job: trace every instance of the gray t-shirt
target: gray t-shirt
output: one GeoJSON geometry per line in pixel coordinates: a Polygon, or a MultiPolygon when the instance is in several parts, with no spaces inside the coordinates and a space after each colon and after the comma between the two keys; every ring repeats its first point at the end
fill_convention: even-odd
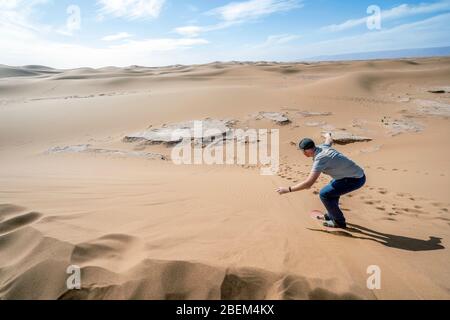
{"type": "Polygon", "coordinates": [[[364,170],[360,167],[354,162],[342,154],[331,147],[332,145],[324,144],[319,146],[318,146],[314,157],[314,161],[312,169],[313,172],[320,172],[330,176],[335,180],[339,180],[345,178],[360,178],[364,176],[364,170]]]}

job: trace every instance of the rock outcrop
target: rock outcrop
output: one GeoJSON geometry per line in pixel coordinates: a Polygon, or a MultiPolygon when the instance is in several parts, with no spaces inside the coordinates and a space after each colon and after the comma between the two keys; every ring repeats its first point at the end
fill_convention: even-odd
{"type": "Polygon", "coordinates": [[[125,142],[141,142],[145,144],[164,144],[168,146],[172,146],[182,142],[185,140],[190,140],[199,143],[207,143],[225,137],[229,132],[236,121],[232,120],[224,120],[206,119],[197,121],[195,120],[172,124],[164,125],[159,128],[150,128],[146,130],[128,135],[122,140],[125,142]]]}
{"type": "MultiPolygon", "coordinates": [[[[373,140],[374,139],[368,137],[355,135],[353,133],[345,131],[331,131],[333,140],[336,144],[346,145],[347,144],[361,142],[368,142],[373,140]]],[[[326,137],[327,132],[323,132],[323,137],[326,137]]]]}
{"type": "Polygon", "coordinates": [[[304,111],[300,111],[296,113],[303,117],[309,117],[326,116],[330,116],[333,114],[330,112],[316,112],[304,111]]]}
{"type": "Polygon", "coordinates": [[[392,119],[386,117],[382,119],[382,124],[388,128],[388,134],[391,136],[395,136],[404,133],[415,133],[420,132],[423,130],[423,126],[412,119],[408,118],[392,119]]]}
{"type": "Polygon", "coordinates": [[[450,116],[450,104],[432,100],[423,100],[419,99],[414,101],[416,103],[418,107],[418,111],[420,114],[436,116],[442,116],[446,117],[450,116]]]}
{"type": "Polygon", "coordinates": [[[292,122],[290,120],[284,113],[274,112],[259,112],[255,117],[256,120],[260,120],[265,119],[272,121],[278,124],[279,125],[286,125],[292,122]]]}
{"type": "Polygon", "coordinates": [[[126,157],[141,158],[156,160],[167,160],[165,156],[161,154],[157,153],[137,151],[116,150],[108,149],[94,148],[88,144],[81,144],[83,145],[78,145],[59,147],[54,147],[47,150],[46,154],[76,153],[82,153],[101,154],[105,155],[126,157]]]}

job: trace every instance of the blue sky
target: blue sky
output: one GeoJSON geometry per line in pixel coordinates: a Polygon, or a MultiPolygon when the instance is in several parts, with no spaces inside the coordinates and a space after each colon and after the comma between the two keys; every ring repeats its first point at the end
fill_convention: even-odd
{"type": "Polygon", "coordinates": [[[267,60],[290,61],[317,56],[371,51],[450,46],[450,0],[418,1],[373,1],[287,0],[243,0],[239,1],[219,0],[62,0],[0,0],[0,63],[12,65],[40,64],[63,68],[87,66],[94,67],[113,65],[120,66],[137,65],[156,66],[178,64],[207,63],[212,61],[249,60],[267,60]]]}

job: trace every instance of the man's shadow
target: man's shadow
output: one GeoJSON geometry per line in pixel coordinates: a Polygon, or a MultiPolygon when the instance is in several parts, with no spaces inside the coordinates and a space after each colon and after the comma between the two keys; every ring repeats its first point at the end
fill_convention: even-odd
{"type": "Polygon", "coordinates": [[[331,231],[319,229],[307,229],[314,231],[322,232],[330,234],[358,239],[374,241],[388,247],[411,251],[427,251],[445,249],[445,248],[441,243],[442,238],[431,236],[426,240],[401,236],[379,232],[354,224],[348,224],[347,229],[338,229],[335,231],[331,231]]]}

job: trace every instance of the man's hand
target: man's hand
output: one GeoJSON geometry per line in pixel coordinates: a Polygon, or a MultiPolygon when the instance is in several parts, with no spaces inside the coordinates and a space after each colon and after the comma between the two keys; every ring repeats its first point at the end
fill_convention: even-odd
{"type": "Polygon", "coordinates": [[[332,145],[333,143],[332,133],[330,132],[329,132],[325,134],[325,144],[327,144],[332,145]]]}
{"type": "Polygon", "coordinates": [[[279,187],[276,191],[281,195],[292,192],[296,192],[308,189],[310,189],[312,185],[316,182],[319,177],[321,173],[319,172],[311,172],[308,178],[308,179],[303,182],[289,188],[279,187]]]}
{"type": "Polygon", "coordinates": [[[289,188],[279,187],[276,191],[281,195],[288,193],[290,193],[290,192],[289,188]]]}

